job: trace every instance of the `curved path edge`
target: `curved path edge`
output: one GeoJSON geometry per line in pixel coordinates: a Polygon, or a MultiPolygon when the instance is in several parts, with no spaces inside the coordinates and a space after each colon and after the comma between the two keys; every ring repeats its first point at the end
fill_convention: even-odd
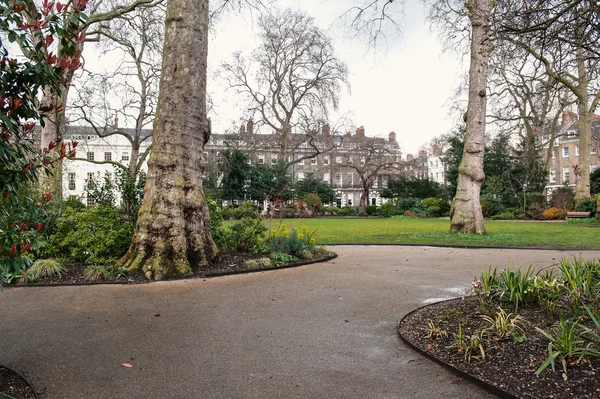
{"type": "Polygon", "coordinates": [[[504,399],[522,399],[492,384],[486,382],[472,375],[449,364],[416,346],[407,338],[402,333],[402,326],[406,318],[409,318],[416,312],[421,309],[435,306],[439,304],[456,300],[457,298],[450,299],[433,303],[414,309],[402,317],[398,326],[398,334],[401,340],[408,346],[423,356],[447,369],[461,378],[468,380],[491,393],[492,393],[504,399]]]}

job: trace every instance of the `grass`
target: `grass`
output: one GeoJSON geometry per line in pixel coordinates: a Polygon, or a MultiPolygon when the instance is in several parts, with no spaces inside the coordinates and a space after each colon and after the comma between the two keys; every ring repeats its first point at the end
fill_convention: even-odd
{"type": "MultiPolygon", "coordinates": [[[[600,249],[600,242],[598,238],[600,231],[596,224],[570,224],[562,222],[551,223],[510,221],[486,221],[485,225],[487,232],[485,236],[449,234],[450,221],[446,219],[387,218],[308,218],[306,219],[284,219],[283,223],[290,227],[298,228],[306,225],[310,231],[316,230],[317,244],[324,245],[359,244],[364,245],[394,244],[399,245],[431,245],[465,247],[494,247],[595,250],[600,249]]],[[[279,219],[270,220],[266,219],[264,223],[274,229],[279,225],[279,219]]]]}

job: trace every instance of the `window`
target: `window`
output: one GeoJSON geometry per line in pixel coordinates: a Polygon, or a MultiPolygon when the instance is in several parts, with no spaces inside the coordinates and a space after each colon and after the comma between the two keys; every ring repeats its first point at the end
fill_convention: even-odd
{"type": "Polygon", "coordinates": [[[93,161],[95,157],[94,156],[94,152],[87,152],[87,160],[93,161]]]}
{"type": "Polygon", "coordinates": [[[69,195],[68,199],[71,201],[77,201],[79,200],[77,195],[69,195]]]}
{"type": "Polygon", "coordinates": [[[360,165],[363,166],[365,165],[365,157],[361,157],[360,160],[360,165]]]}
{"type": "Polygon", "coordinates": [[[597,168],[596,164],[591,164],[590,167],[590,173],[594,172],[597,168]]]}
{"type": "Polygon", "coordinates": [[[578,144],[575,148],[575,155],[578,156],[580,155],[580,147],[578,144]]]}
{"type": "Polygon", "coordinates": [[[569,147],[563,147],[563,157],[568,157],[569,155],[569,147]]]}
{"type": "Polygon", "coordinates": [[[265,160],[264,159],[264,154],[260,154],[258,157],[258,164],[264,164],[265,160]]]}
{"type": "Polygon", "coordinates": [[[317,158],[311,158],[311,165],[317,165],[317,158]]]}
{"type": "Polygon", "coordinates": [[[564,167],[563,170],[563,183],[565,183],[569,182],[570,176],[570,174],[569,167],[564,167]]]}
{"type": "Polygon", "coordinates": [[[107,161],[112,161],[112,153],[110,152],[105,152],[104,155],[104,160],[107,161]]]}
{"type": "Polygon", "coordinates": [[[130,159],[129,153],[127,152],[123,152],[122,155],[121,160],[124,161],[129,161],[130,159]]]}
{"type": "Polygon", "coordinates": [[[76,173],[72,172],[69,172],[68,175],[68,186],[69,190],[75,190],[76,188],[76,173]]]}
{"type": "Polygon", "coordinates": [[[349,173],[347,174],[348,184],[351,186],[353,186],[353,173],[349,173]]]}
{"type": "Polygon", "coordinates": [[[274,155],[272,155],[271,159],[271,163],[274,164],[278,163],[277,162],[277,158],[278,159],[276,154],[274,155]]]}
{"type": "Polygon", "coordinates": [[[336,163],[338,164],[342,164],[342,157],[340,156],[336,156],[336,163]]]}
{"type": "Polygon", "coordinates": [[[297,175],[297,180],[303,180],[304,178],[304,172],[298,172],[297,175]]]}
{"type": "Polygon", "coordinates": [[[596,154],[596,145],[592,144],[591,147],[591,154],[596,154]]]}
{"type": "Polygon", "coordinates": [[[324,165],[329,165],[330,159],[329,157],[325,157],[323,160],[324,165]]]}
{"type": "Polygon", "coordinates": [[[95,202],[94,198],[90,196],[88,196],[87,199],[87,206],[88,206],[92,207],[96,205],[95,202]]]}
{"type": "Polygon", "coordinates": [[[551,182],[556,182],[556,170],[554,169],[550,169],[550,173],[549,180],[551,182]]]}
{"type": "Polygon", "coordinates": [[[552,150],[551,155],[552,159],[556,158],[555,157],[555,152],[556,151],[552,150]]]}
{"type": "Polygon", "coordinates": [[[335,177],[335,183],[336,187],[342,187],[342,177],[341,173],[337,173],[335,177]]]}
{"type": "Polygon", "coordinates": [[[330,181],[330,174],[328,173],[324,173],[323,177],[323,181],[327,183],[331,182],[330,181]]]}

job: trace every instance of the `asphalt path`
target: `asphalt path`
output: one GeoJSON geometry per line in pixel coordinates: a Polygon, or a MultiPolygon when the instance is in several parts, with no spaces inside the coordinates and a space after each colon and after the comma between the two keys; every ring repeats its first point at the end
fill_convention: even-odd
{"type": "Polygon", "coordinates": [[[397,324],[406,313],[426,303],[462,295],[474,276],[492,264],[499,267],[524,265],[549,266],[564,257],[582,256],[587,259],[600,259],[600,251],[573,251],[474,249],[384,246],[331,246],[340,256],[329,262],[288,269],[207,279],[193,279],[142,285],[107,285],[63,287],[9,288],[0,292],[0,363],[23,374],[39,392],[42,399],[99,398],[408,398],[494,398],[470,382],[463,381],[405,346],[398,337],[397,324]]]}

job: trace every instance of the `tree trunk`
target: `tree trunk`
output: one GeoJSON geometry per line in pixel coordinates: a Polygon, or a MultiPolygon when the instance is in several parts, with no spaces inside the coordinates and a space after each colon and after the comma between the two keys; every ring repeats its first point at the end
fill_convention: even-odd
{"type": "Polygon", "coordinates": [[[369,189],[365,189],[363,188],[360,199],[359,204],[359,216],[367,216],[366,207],[368,206],[369,194],[369,189]]]}
{"type": "Polygon", "coordinates": [[[135,233],[129,251],[117,264],[126,266],[131,272],[143,271],[147,277],[157,280],[171,276],[191,276],[194,268],[208,264],[216,255],[217,250],[210,233],[209,214],[202,186],[202,155],[204,147],[210,136],[210,122],[206,117],[206,77],[208,37],[208,0],[168,0],[161,82],[154,131],[153,147],[148,164],[148,173],[143,205],[140,209],[135,233]]]}
{"type": "Polygon", "coordinates": [[[465,142],[462,160],[459,169],[457,189],[450,213],[451,221],[451,232],[470,234],[486,234],[480,200],[480,193],[481,185],[485,177],[483,169],[486,111],[486,84],[490,44],[488,35],[489,29],[490,0],[469,0],[467,6],[472,27],[471,53],[469,76],[469,96],[465,142]]]}
{"type": "Polygon", "coordinates": [[[578,99],[578,107],[579,117],[577,122],[577,126],[579,131],[579,158],[577,168],[575,172],[576,176],[576,185],[575,202],[577,203],[590,197],[590,162],[591,140],[591,132],[594,113],[594,109],[588,110],[589,103],[588,91],[589,81],[583,55],[583,51],[580,47],[577,52],[578,74],[578,87],[579,92],[578,99]]]}

